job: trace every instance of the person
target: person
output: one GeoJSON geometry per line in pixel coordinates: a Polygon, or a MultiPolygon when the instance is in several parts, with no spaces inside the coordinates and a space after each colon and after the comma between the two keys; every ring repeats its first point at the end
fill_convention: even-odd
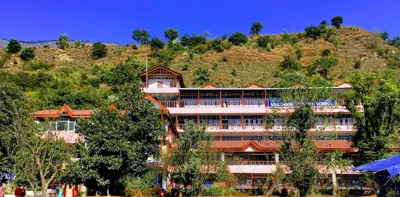
{"type": "Polygon", "coordinates": [[[78,191],[78,190],[76,185],[73,185],[72,188],[72,195],[73,197],[77,197],[78,191]]]}
{"type": "Polygon", "coordinates": [[[21,192],[20,196],[23,197],[27,196],[26,195],[25,185],[22,184],[21,188],[21,192]]]}
{"type": "Polygon", "coordinates": [[[63,191],[62,195],[63,193],[63,197],[66,197],[66,192],[67,188],[65,187],[67,187],[65,183],[62,188],[62,193],[63,191]]]}
{"type": "Polygon", "coordinates": [[[57,197],[64,197],[63,194],[63,185],[61,184],[59,184],[58,192],[57,197]]]}
{"type": "Polygon", "coordinates": [[[0,189],[0,197],[4,197],[5,193],[6,187],[5,183],[2,183],[0,189]]]}
{"type": "Polygon", "coordinates": [[[15,190],[14,193],[15,197],[21,197],[22,188],[20,187],[22,187],[19,183],[18,186],[15,190]]]}
{"type": "Polygon", "coordinates": [[[64,197],[73,197],[73,194],[72,189],[70,184],[68,184],[67,187],[66,192],[66,196],[64,197]]]}

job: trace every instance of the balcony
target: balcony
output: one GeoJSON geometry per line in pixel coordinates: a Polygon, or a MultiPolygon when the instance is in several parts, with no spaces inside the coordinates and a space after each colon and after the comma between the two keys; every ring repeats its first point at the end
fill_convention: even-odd
{"type": "Polygon", "coordinates": [[[275,165],[275,161],[273,160],[236,160],[234,161],[230,161],[229,160],[228,165],[275,165]]]}

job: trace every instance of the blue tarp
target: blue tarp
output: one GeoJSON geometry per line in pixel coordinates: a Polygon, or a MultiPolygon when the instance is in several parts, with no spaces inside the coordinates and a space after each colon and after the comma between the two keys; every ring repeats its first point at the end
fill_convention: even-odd
{"type": "Polygon", "coordinates": [[[400,154],[399,154],[392,157],[385,159],[379,160],[372,162],[353,168],[353,170],[364,171],[368,171],[377,172],[387,170],[392,177],[400,174],[400,154]]]}

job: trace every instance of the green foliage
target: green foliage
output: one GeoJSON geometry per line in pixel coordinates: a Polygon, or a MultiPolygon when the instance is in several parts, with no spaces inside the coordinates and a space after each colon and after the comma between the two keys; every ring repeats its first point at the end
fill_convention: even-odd
{"type": "Polygon", "coordinates": [[[227,56],[223,56],[221,60],[224,62],[228,62],[228,57],[227,56]]]}
{"type": "Polygon", "coordinates": [[[134,178],[130,177],[126,177],[126,179],[124,184],[125,188],[125,190],[134,190],[132,189],[139,190],[144,190],[150,188],[152,188],[154,185],[156,174],[154,171],[148,171],[141,176],[143,177],[138,177],[134,178]]]}
{"type": "Polygon", "coordinates": [[[391,69],[396,69],[400,68],[400,55],[392,55],[392,56],[388,58],[387,63],[387,67],[391,69]]]}
{"type": "Polygon", "coordinates": [[[228,42],[222,42],[221,45],[224,49],[229,50],[232,48],[232,43],[228,42]]]}
{"type": "Polygon", "coordinates": [[[167,28],[164,32],[164,36],[168,41],[170,43],[174,40],[178,38],[179,37],[179,33],[178,30],[171,28],[167,28]]]}
{"type": "Polygon", "coordinates": [[[321,32],[319,27],[315,26],[309,26],[305,28],[305,32],[307,37],[313,38],[314,40],[318,39],[321,35],[321,32]]]}
{"type": "Polygon", "coordinates": [[[150,43],[149,41],[152,50],[157,50],[162,49],[165,45],[165,43],[157,37],[153,37],[150,41],[150,43]]]}
{"type": "Polygon", "coordinates": [[[301,63],[294,59],[292,56],[288,55],[286,56],[284,56],[284,60],[279,64],[279,67],[283,70],[292,70],[292,71],[296,70],[300,70],[301,67],[301,63]]]}
{"type": "Polygon", "coordinates": [[[140,43],[141,44],[147,44],[148,42],[148,38],[149,40],[150,35],[147,31],[143,30],[141,30],[137,29],[139,30],[134,30],[132,36],[133,40],[134,40],[140,43]]]}
{"type": "Polygon", "coordinates": [[[332,18],[331,21],[332,26],[337,27],[335,28],[340,29],[341,25],[343,22],[343,17],[341,16],[336,16],[332,18]]]}
{"type": "Polygon", "coordinates": [[[297,49],[295,53],[298,61],[299,60],[302,58],[303,54],[302,50],[301,49],[297,49]]]}
{"type": "Polygon", "coordinates": [[[22,48],[20,44],[17,40],[13,39],[11,39],[8,44],[7,47],[7,49],[8,53],[13,54],[20,52],[21,48],[22,48]]]}
{"type": "Polygon", "coordinates": [[[32,61],[28,63],[28,69],[31,70],[42,70],[40,69],[45,70],[50,70],[53,66],[54,68],[54,64],[52,64],[45,62],[40,62],[32,61]]]}
{"type": "Polygon", "coordinates": [[[228,38],[226,34],[225,34],[220,38],[224,41],[228,38]]]}
{"type": "Polygon", "coordinates": [[[35,58],[34,49],[35,48],[29,47],[28,48],[24,48],[21,52],[20,56],[22,60],[27,61],[31,60],[35,58]]]}
{"type": "Polygon", "coordinates": [[[202,85],[208,82],[209,80],[209,73],[208,69],[201,66],[199,67],[194,71],[193,75],[195,75],[195,77],[193,81],[193,85],[194,84],[202,85]]]}
{"type": "Polygon", "coordinates": [[[221,40],[217,38],[214,39],[209,41],[208,43],[209,49],[211,49],[219,53],[223,52],[224,50],[224,46],[222,44],[222,40],[221,40]]]}
{"type": "Polygon", "coordinates": [[[262,23],[258,22],[254,22],[252,25],[251,30],[250,28],[250,33],[252,36],[256,35],[260,35],[259,34],[261,31],[263,27],[262,23]]]}
{"type": "Polygon", "coordinates": [[[387,43],[392,46],[400,47],[400,37],[398,36],[397,36],[392,39],[394,40],[388,40],[387,43]]]}
{"type": "Polygon", "coordinates": [[[188,62],[184,62],[182,65],[181,70],[184,71],[188,70],[190,65],[190,63],[188,62]]]}
{"type": "Polygon", "coordinates": [[[64,49],[69,47],[69,40],[67,35],[63,34],[61,35],[59,35],[59,40],[57,44],[59,48],[64,49]]]}
{"type": "Polygon", "coordinates": [[[80,159],[77,164],[82,167],[81,175],[86,185],[91,188],[97,188],[102,194],[106,194],[108,186],[111,194],[120,194],[123,190],[123,180],[130,176],[139,177],[146,171],[146,160],[150,155],[157,156],[159,149],[160,140],[165,134],[164,125],[159,118],[159,113],[150,102],[146,100],[142,100],[143,95],[140,89],[141,85],[137,80],[122,87],[117,105],[119,109],[125,109],[127,112],[105,108],[102,108],[96,111],[91,119],[80,119],[77,129],[85,135],[85,144],[80,144],[82,148],[79,152],[80,159]]]}
{"type": "Polygon", "coordinates": [[[151,56],[155,58],[156,58],[157,64],[169,68],[171,64],[173,59],[174,60],[175,59],[175,55],[172,51],[168,50],[156,50],[151,56]]]}
{"type": "Polygon", "coordinates": [[[47,48],[45,49],[51,48],[47,45],[44,45],[43,48],[47,48]]]}
{"type": "Polygon", "coordinates": [[[232,73],[231,71],[232,76],[237,76],[237,74],[236,69],[232,69],[232,73]]]}
{"type": "Polygon", "coordinates": [[[233,34],[229,37],[228,41],[237,46],[238,45],[247,43],[248,39],[247,36],[242,33],[238,32],[237,32],[233,34]]]}
{"type": "Polygon", "coordinates": [[[325,49],[323,50],[321,55],[324,57],[329,56],[331,54],[331,50],[329,49],[325,49]]]}
{"type": "Polygon", "coordinates": [[[334,27],[327,27],[326,30],[325,36],[325,40],[330,42],[334,44],[338,43],[337,42],[337,38],[336,37],[338,34],[338,30],[334,27]]]}
{"type": "Polygon", "coordinates": [[[75,41],[74,44],[75,48],[80,48],[82,46],[82,42],[79,40],[75,41]]]}
{"type": "Polygon", "coordinates": [[[202,191],[202,195],[205,196],[222,196],[223,190],[223,188],[217,187],[208,187],[210,188],[206,188],[202,191]]]}
{"type": "Polygon", "coordinates": [[[197,54],[203,54],[207,52],[208,50],[208,46],[204,44],[199,44],[201,45],[197,45],[192,48],[192,51],[197,54]]]}
{"type": "Polygon", "coordinates": [[[185,34],[185,35],[181,37],[181,44],[184,46],[189,47],[193,47],[197,45],[204,44],[206,44],[206,37],[202,35],[194,35],[190,36],[187,34],[185,34]]]}
{"type": "Polygon", "coordinates": [[[135,50],[139,49],[138,48],[138,46],[134,44],[133,46],[132,44],[132,49],[135,50]]]}
{"type": "Polygon", "coordinates": [[[100,42],[97,42],[93,44],[92,54],[92,58],[95,59],[99,59],[105,57],[106,57],[107,53],[107,50],[106,45],[100,42]]]}
{"type": "Polygon", "coordinates": [[[359,59],[355,60],[354,67],[355,69],[359,69],[361,66],[361,61],[362,60],[359,59]]]}
{"type": "Polygon", "coordinates": [[[356,160],[356,164],[360,164],[365,163],[383,158],[388,155],[388,149],[391,145],[398,134],[398,130],[400,127],[400,89],[396,77],[388,73],[363,74],[357,71],[350,82],[354,88],[342,97],[350,99],[355,102],[348,102],[346,106],[352,113],[357,131],[353,139],[353,144],[359,149],[360,157],[356,160]],[[358,102],[362,103],[364,108],[363,112],[359,111],[357,106],[358,102]]]}
{"type": "Polygon", "coordinates": [[[215,71],[217,71],[219,67],[218,63],[214,63],[212,69],[215,71]]]}
{"type": "Polygon", "coordinates": [[[325,57],[321,57],[317,59],[316,59],[311,66],[308,67],[308,75],[311,76],[317,73],[318,73],[326,79],[328,78],[328,76],[330,69],[338,64],[338,60],[334,58],[325,57]]]}
{"type": "Polygon", "coordinates": [[[272,40],[270,36],[261,36],[257,38],[257,45],[262,48],[267,48],[265,47],[269,46],[273,45],[274,41],[272,40]]]}
{"type": "Polygon", "coordinates": [[[385,32],[378,32],[377,35],[385,41],[389,38],[389,34],[386,30],[385,32]]]}

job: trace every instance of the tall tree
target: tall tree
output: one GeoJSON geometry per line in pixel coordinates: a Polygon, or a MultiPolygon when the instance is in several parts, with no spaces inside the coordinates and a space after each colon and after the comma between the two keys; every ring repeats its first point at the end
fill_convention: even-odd
{"type": "Polygon", "coordinates": [[[388,148],[392,148],[400,129],[400,90],[398,82],[394,76],[388,72],[371,74],[365,74],[358,72],[353,77],[351,81],[352,86],[352,91],[344,95],[344,97],[350,99],[347,103],[347,108],[352,112],[354,121],[357,131],[353,139],[353,145],[359,149],[360,156],[356,162],[356,164],[360,164],[384,158],[384,157],[388,156],[388,148]],[[360,110],[359,103],[363,105],[363,110],[360,110]]]}
{"type": "Polygon", "coordinates": [[[331,24],[337,28],[338,29],[340,29],[341,25],[343,22],[343,17],[341,16],[336,16],[331,19],[331,24]]]}
{"type": "Polygon", "coordinates": [[[323,163],[327,167],[326,169],[331,171],[332,182],[332,186],[333,194],[336,195],[338,190],[338,182],[336,174],[337,169],[338,170],[346,170],[351,164],[351,160],[350,160],[343,158],[343,156],[344,152],[340,151],[337,151],[333,152],[327,153],[325,159],[323,163]]]}
{"type": "Polygon", "coordinates": [[[13,53],[18,53],[21,49],[22,48],[20,44],[17,40],[13,39],[11,39],[8,44],[7,47],[7,48],[8,53],[15,54],[13,53]]]}
{"type": "Polygon", "coordinates": [[[133,39],[141,44],[147,44],[148,42],[148,38],[149,40],[150,35],[147,31],[143,30],[137,30],[133,31],[132,37],[133,39]]]}
{"type": "Polygon", "coordinates": [[[154,105],[143,99],[143,95],[140,90],[140,86],[139,81],[135,81],[122,87],[118,105],[120,109],[124,109],[124,111],[115,110],[106,108],[98,110],[94,113],[91,119],[81,120],[76,128],[85,135],[85,145],[83,147],[78,165],[82,167],[83,172],[81,174],[86,185],[90,188],[89,193],[93,194],[96,190],[105,195],[108,189],[111,194],[121,194],[123,191],[123,183],[126,178],[139,176],[146,170],[146,161],[149,156],[158,154],[161,137],[165,136],[165,130],[159,116],[159,111],[155,110],[154,105]]]}
{"type": "Polygon", "coordinates": [[[67,35],[63,34],[61,35],[59,35],[59,40],[57,44],[58,44],[59,48],[64,49],[69,47],[69,40],[67,35]]]}
{"type": "Polygon", "coordinates": [[[100,42],[97,42],[93,44],[92,54],[92,58],[96,59],[100,59],[101,58],[106,57],[107,53],[107,50],[106,45],[100,42]]]}
{"type": "Polygon", "coordinates": [[[179,37],[179,34],[178,30],[177,30],[173,28],[168,28],[164,31],[164,35],[165,37],[168,41],[168,43],[173,43],[171,42],[179,37]]]}
{"type": "Polygon", "coordinates": [[[259,35],[263,27],[262,23],[258,22],[254,22],[252,25],[251,30],[250,28],[250,33],[252,36],[257,35],[259,35]]]}

